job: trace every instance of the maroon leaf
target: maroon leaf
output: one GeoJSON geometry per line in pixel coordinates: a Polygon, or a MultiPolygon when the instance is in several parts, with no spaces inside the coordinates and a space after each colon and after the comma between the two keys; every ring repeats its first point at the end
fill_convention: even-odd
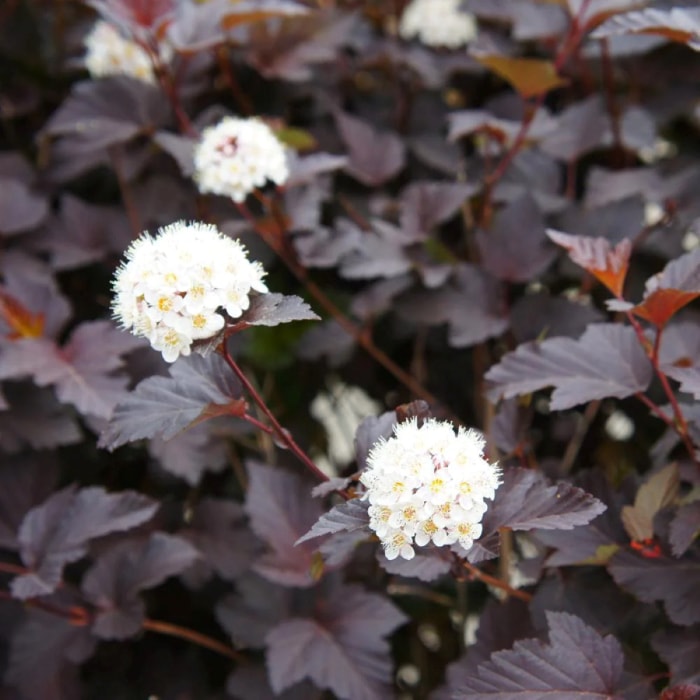
{"type": "Polygon", "coordinates": [[[258,543],[244,524],[244,511],[238,503],[228,500],[205,498],[196,505],[186,528],[178,532],[180,536],[193,544],[202,555],[195,565],[201,578],[205,577],[210,569],[226,580],[234,580],[240,577],[249,567],[258,548],[258,543]]]}
{"type": "Polygon", "coordinates": [[[609,19],[596,29],[592,36],[596,38],[603,38],[623,34],[644,34],[659,35],[676,42],[684,43],[696,51],[700,51],[700,11],[696,8],[673,7],[668,10],[651,8],[619,15],[609,19]]]}
{"type": "Polygon", "coordinates": [[[158,508],[158,504],[146,497],[130,491],[109,495],[102,487],[93,487],[77,490],[72,486],[54,494],[45,502],[29,511],[24,518],[19,530],[18,539],[22,561],[31,572],[14,579],[11,584],[12,593],[16,597],[24,599],[47,594],[53,591],[60,582],[64,565],[84,557],[87,551],[87,543],[92,539],[114,532],[128,530],[150,519],[158,508]]]}
{"type": "Polygon", "coordinates": [[[379,440],[388,438],[392,435],[394,427],[397,422],[396,411],[388,411],[376,417],[372,416],[365,418],[360,424],[357,429],[354,440],[358,470],[362,470],[366,468],[368,454],[374,444],[379,440]]]}
{"type": "Polygon", "coordinates": [[[149,453],[157,459],[164,470],[184,480],[194,487],[198,484],[206,471],[219,472],[225,468],[228,459],[226,442],[221,435],[216,435],[212,427],[217,421],[208,421],[194,426],[166,440],[158,436],[154,437],[149,441],[148,448],[149,453]]]}
{"type": "Polygon", "coordinates": [[[405,188],[400,198],[401,216],[401,228],[406,239],[418,241],[426,239],[434,227],[450,219],[476,190],[474,186],[465,184],[422,181],[417,181],[405,188]]]}
{"type": "Polygon", "coordinates": [[[347,170],[351,175],[364,184],[371,187],[380,185],[394,176],[403,168],[405,161],[405,147],[402,140],[395,134],[390,132],[379,132],[369,123],[337,110],[334,115],[339,133],[349,152],[350,161],[347,170]]]}
{"type": "MultiPolygon", "coordinates": [[[[371,231],[361,231],[358,227],[357,234],[347,238],[348,242],[352,241],[356,244],[343,255],[340,266],[340,274],[348,279],[392,278],[408,272],[413,266],[413,261],[405,249],[409,242],[405,239],[403,231],[393,225],[378,219],[371,219],[371,231]]],[[[355,225],[345,221],[343,227],[345,236],[355,225]]]]}
{"type": "Polygon", "coordinates": [[[13,378],[31,375],[38,386],[53,385],[60,401],[74,404],[82,414],[108,418],[118,400],[126,395],[126,385],[129,379],[124,375],[118,376],[113,373],[123,366],[122,355],[142,345],[142,341],[116,328],[108,321],[84,322],[74,330],[68,342],[61,349],[47,339],[23,340],[5,345],[0,356],[0,376],[13,378]]]}
{"type": "Polygon", "coordinates": [[[558,117],[558,128],[545,136],[539,147],[548,154],[565,161],[572,161],[584,154],[600,146],[610,123],[610,118],[606,111],[602,98],[598,95],[594,95],[589,98],[567,107],[558,117]]]}
{"type": "Polygon", "coordinates": [[[603,284],[617,297],[621,298],[632,247],[630,240],[624,239],[613,249],[605,238],[592,238],[584,236],[574,236],[550,229],[546,233],[553,241],[567,250],[572,261],[585,269],[603,284]]]}
{"type": "Polygon", "coordinates": [[[553,297],[543,292],[521,296],[513,305],[511,311],[511,329],[518,343],[546,338],[566,336],[566,337],[577,338],[582,335],[588,326],[605,320],[605,316],[590,303],[574,301],[561,297],[553,297]]]}
{"type": "Polygon", "coordinates": [[[700,534],[700,501],[694,501],[679,508],[671,523],[669,531],[669,541],[674,555],[679,557],[685,553],[693,542],[700,534]]]}
{"type": "Polygon", "coordinates": [[[269,545],[270,551],[259,558],[253,568],[264,577],[281,585],[307,587],[314,584],[312,573],[314,543],[306,543],[295,548],[296,541],[310,529],[322,514],[322,505],[310,495],[311,485],[299,475],[251,461],[248,465],[249,481],[245,507],[253,532],[269,545]]]}
{"type": "Polygon", "coordinates": [[[24,516],[31,508],[44,501],[54,489],[58,475],[58,466],[52,455],[42,454],[34,454],[10,458],[6,457],[0,467],[0,548],[13,550],[18,548],[16,534],[24,516]]]}
{"type": "Polygon", "coordinates": [[[501,334],[508,328],[508,320],[499,302],[501,294],[498,283],[489,275],[476,266],[465,264],[456,267],[452,280],[439,290],[412,292],[402,296],[398,301],[397,308],[399,314],[409,320],[432,325],[447,323],[449,327],[448,338],[450,346],[458,348],[471,346],[501,334]],[[470,303],[466,304],[464,299],[469,299],[470,303]]]}
{"type": "MultiPolygon", "coordinates": [[[[178,165],[183,176],[187,178],[193,177],[194,169],[194,154],[197,143],[195,139],[190,137],[176,134],[166,131],[159,131],[154,135],[153,140],[158,145],[175,160],[178,165]]],[[[210,9],[201,7],[197,9],[210,9]]]]}
{"type": "Polygon", "coordinates": [[[214,353],[205,358],[197,355],[181,359],[170,367],[170,377],[151,377],[141,382],[125,401],[117,405],[109,424],[101,436],[99,445],[111,450],[128,442],[157,435],[167,440],[199,418],[211,407],[231,406],[233,415],[240,402],[240,385],[222,358],[214,353]]]}
{"type": "Polygon", "coordinates": [[[700,667],[697,662],[700,657],[700,624],[692,627],[666,629],[658,631],[651,639],[651,645],[656,652],[669,667],[671,672],[671,679],[673,683],[700,683],[700,667]]]}
{"type": "Polygon", "coordinates": [[[309,682],[304,682],[297,684],[280,694],[275,693],[270,686],[266,668],[262,665],[257,666],[247,665],[238,667],[228,677],[226,688],[228,693],[239,700],[322,700],[324,692],[316,688],[309,682]]]}
{"type": "Polygon", "coordinates": [[[266,326],[271,327],[294,321],[309,320],[320,320],[319,316],[313,312],[307,303],[297,296],[268,293],[252,297],[250,306],[237,322],[252,326],[266,326]]]}
{"type": "Polygon", "coordinates": [[[267,636],[267,660],[269,677],[273,690],[278,693],[305,678],[310,678],[318,687],[330,689],[339,697],[357,700],[379,700],[388,696],[391,673],[389,646],[384,638],[407,619],[389,600],[380,595],[366,592],[356,584],[339,587],[326,603],[316,619],[293,618],[278,625],[267,636]]]}
{"type": "Polygon", "coordinates": [[[88,0],[90,4],[107,20],[122,26],[130,32],[136,33],[140,30],[149,30],[155,33],[169,20],[172,15],[175,5],[174,0],[88,0]]]}
{"type": "Polygon", "coordinates": [[[200,4],[178,3],[173,20],[167,27],[167,39],[179,53],[194,54],[211,49],[226,42],[226,35],[221,24],[224,13],[232,7],[229,3],[215,0],[204,7],[200,4]]]}
{"type": "Polygon", "coordinates": [[[661,328],[682,308],[700,296],[700,249],[696,249],[670,262],[659,275],[654,276],[647,281],[645,293],[643,301],[632,309],[634,313],[661,328]]]}
{"type": "Polygon", "coordinates": [[[236,647],[264,648],[266,635],[281,621],[294,612],[294,602],[306,598],[305,592],[281,587],[264,579],[251,575],[237,581],[237,593],[229,595],[219,602],[216,607],[216,618],[230,636],[236,647]]]}
{"type": "Polygon", "coordinates": [[[449,573],[453,564],[448,556],[442,556],[442,552],[436,548],[421,548],[413,559],[407,560],[400,557],[393,560],[388,560],[381,550],[377,550],[377,558],[381,567],[389,574],[410,578],[416,578],[422,581],[431,582],[449,573]]]}
{"type": "Polygon", "coordinates": [[[128,220],[121,208],[90,205],[71,195],[64,195],[61,200],[61,208],[57,221],[50,227],[50,231],[41,244],[51,253],[51,265],[58,270],[72,269],[103,260],[112,252],[121,254],[131,241],[132,235],[128,220]]]}
{"type": "Polygon", "coordinates": [[[285,185],[286,188],[294,187],[314,181],[318,176],[338,170],[347,166],[348,162],[348,157],[329,154],[320,152],[301,157],[292,157],[290,160],[290,173],[285,185]]]}
{"type": "Polygon", "coordinates": [[[619,642],[610,635],[603,637],[576,617],[566,613],[548,612],[547,619],[549,630],[549,645],[535,639],[516,641],[512,650],[494,652],[489,660],[479,665],[475,673],[466,678],[454,698],[475,700],[503,698],[529,700],[551,696],[561,700],[578,700],[583,696],[593,699],[607,700],[618,695],[623,674],[624,656],[619,642]]]}
{"type": "Polygon", "coordinates": [[[369,519],[367,514],[368,502],[354,499],[333,507],[329,512],[323,514],[308,532],[297,540],[296,545],[318,537],[344,531],[350,532],[358,530],[366,530],[369,535],[368,525],[369,519]]]}
{"type": "Polygon", "coordinates": [[[195,548],[183,539],[157,531],[138,543],[128,540],[119,543],[100,556],[86,574],[82,584],[82,590],[86,597],[97,609],[92,628],[93,634],[103,639],[123,639],[136,635],[141,628],[145,607],[138,594],[142,591],[157,586],[169,577],[183,572],[200,556],[195,548]]]}
{"type": "Polygon", "coordinates": [[[504,470],[501,484],[482,521],[483,534],[470,551],[467,558],[474,563],[497,555],[498,540],[497,535],[499,529],[504,527],[514,530],[528,531],[536,529],[547,530],[569,530],[588,523],[603,512],[606,508],[605,504],[583,490],[565,482],[550,485],[541,473],[512,467],[504,470]]]}
{"type": "MultiPolygon", "coordinates": [[[[71,620],[37,609],[28,609],[24,622],[13,636],[10,648],[7,671],[4,679],[6,683],[23,691],[23,698],[54,698],[60,684],[59,675],[67,664],[79,664],[88,659],[94,651],[95,643],[86,626],[72,624],[71,620]]],[[[64,595],[58,602],[64,608],[68,601],[64,595]]]]}
{"type": "Polygon", "coordinates": [[[439,691],[435,700],[452,700],[455,696],[456,689],[461,687],[475,673],[478,666],[488,660],[492,653],[512,648],[517,640],[533,636],[535,632],[530,617],[528,606],[516,598],[511,597],[503,601],[489,599],[480,618],[474,645],[470,646],[467,654],[448,666],[447,671],[447,685],[439,691]]]}
{"type": "Polygon", "coordinates": [[[493,400],[527,394],[549,386],[555,386],[551,399],[551,409],[562,410],[588,401],[609,397],[623,398],[645,390],[651,380],[652,368],[632,328],[611,324],[592,324],[579,339],[553,338],[540,342],[526,343],[507,355],[487,372],[485,379],[492,384],[488,395],[493,400]]]}
{"type": "Polygon", "coordinates": [[[496,214],[488,231],[481,229],[477,230],[476,239],[481,255],[484,268],[500,279],[512,282],[526,282],[544,271],[556,256],[556,251],[546,238],[543,218],[534,200],[528,193],[512,201],[496,214]]]}
{"type": "Polygon", "coordinates": [[[83,434],[72,413],[59,403],[51,390],[38,388],[33,384],[13,383],[6,384],[4,389],[8,405],[8,410],[0,411],[0,447],[8,453],[15,453],[28,446],[36,450],[49,449],[74,444],[81,441],[83,434]]]}
{"type": "Polygon", "coordinates": [[[48,214],[48,205],[45,198],[34,193],[23,183],[19,180],[0,177],[0,228],[0,233],[6,235],[12,235],[36,228],[42,223],[48,214]]]}
{"type": "Polygon", "coordinates": [[[700,622],[700,601],[697,595],[698,586],[700,586],[700,559],[687,556],[681,559],[674,559],[663,556],[656,558],[648,558],[628,550],[621,550],[613,556],[608,566],[608,570],[619,586],[628,591],[644,602],[663,601],[665,610],[673,623],[686,626],[700,622]]]}

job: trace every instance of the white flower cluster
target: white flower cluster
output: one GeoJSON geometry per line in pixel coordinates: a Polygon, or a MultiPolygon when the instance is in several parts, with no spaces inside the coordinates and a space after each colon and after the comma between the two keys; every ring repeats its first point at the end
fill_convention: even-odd
{"type": "Polygon", "coordinates": [[[249,307],[251,290],[263,293],[269,291],[262,280],[265,273],[260,263],[249,261],[245,246],[219,232],[215,225],[179,222],[160,229],[157,236],[153,237],[146,233],[133,242],[126,253],[126,260],[116,272],[113,284],[115,295],[112,307],[114,315],[123,327],[149,340],[154,349],[161,351],[164,359],[169,362],[175,361],[179,355],[189,355],[193,341],[212,337],[224,327],[225,319],[222,310],[232,318],[237,318],[249,307]]]}
{"type": "MultiPolygon", "coordinates": [[[[126,75],[145,82],[154,83],[155,77],[152,62],[146,50],[133,41],[123,37],[115,27],[107,22],[101,20],[96,22],[93,28],[85,39],[86,53],[84,59],[85,65],[92,77],[97,78],[113,75],[126,75]]],[[[164,45],[161,50],[161,58],[166,61],[170,59],[172,51],[164,45]]]]}
{"type": "Polygon", "coordinates": [[[452,545],[457,553],[465,554],[482,533],[481,520],[487,509],[486,499],[492,499],[500,482],[500,469],[486,460],[483,455],[484,441],[479,433],[461,428],[455,433],[452,423],[430,419],[419,426],[414,419],[397,425],[391,438],[377,442],[369,453],[367,468],[359,479],[368,488],[370,527],[381,540],[387,559],[412,559],[415,554],[413,546],[424,546],[431,542],[437,546],[452,545]]]}
{"type": "Polygon", "coordinates": [[[417,37],[423,44],[433,47],[444,47],[455,49],[464,46],[473,40],[477,34],[477,24],[473,15],[461,10],[462,0],[413,0],[403,12],[399,27],[399,34],[404,39],[409,40],[417,37]]]}
{"type": "Polygon", "coordinates": [[[249,194],[270,180],[280,186],[289,178],[289,169],[285,148],[268,126],[258,118],[246,118],[226,117],[216,125],[205,129],[195,150],[194,162],[195,166],[194,178],[201,193],[211,193],[230,197],[236,202],[243,202],[249,194]]]}

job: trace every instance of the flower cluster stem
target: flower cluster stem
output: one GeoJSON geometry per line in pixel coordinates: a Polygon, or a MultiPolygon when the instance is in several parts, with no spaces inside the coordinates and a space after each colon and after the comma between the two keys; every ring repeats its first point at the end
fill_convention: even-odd
{"type": "Polygon", "coordinates": [[[502,590],[506,593],[511,596],[527,602],[532,601],[533,597],[531,593],[514,588],[504,580],[492,576],[482,571],[478,568],[465,560],[460,560],[461,566],[475,579],[481,581],[486,584],[502,590]]]}

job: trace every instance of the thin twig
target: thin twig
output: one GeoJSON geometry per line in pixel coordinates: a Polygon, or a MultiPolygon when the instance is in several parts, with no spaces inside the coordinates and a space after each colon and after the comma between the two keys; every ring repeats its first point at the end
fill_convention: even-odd
{"type": "Polygon", "coordinates": [[[560,464],[560,470],[562,474],[568,474],[572,467],[577,457],[585,437],[602,404],[600,400],[590,401],[583,414],[579,416],[574,432],[568,443],[560,464]]]}
{"type": "Polygon", "coordinates": [[[246,659],[242,654],[231,647],[213,638],[191,629],[156,619],[146,618],[142,623],[142,629],[161,634],[179,638],[208,649],[228,658],[239,662],[246,659]]]}
{"type": "Polygon", "coordinates": [[[225,340],[220,347],[221,355],[262,412],[269,421],[275,433],[281,442],[288,447],[293,454],[321,481],[327,481],[329,477],[321,470],[296,442],[289,432],[283,428],[256,389],[248,379],[230,354],[225,340]]]}
{"type": "Polygon", "coordinates": [[[512,587],[506,582],[500,579],[487,574],[465,560],[460,560],[461,566],[468,571],[473,578],[481,581],[486,584],[502,590],[509,595],[520,599],[529,603],[533,598],[532,594],[526,592],[512,587]]]}

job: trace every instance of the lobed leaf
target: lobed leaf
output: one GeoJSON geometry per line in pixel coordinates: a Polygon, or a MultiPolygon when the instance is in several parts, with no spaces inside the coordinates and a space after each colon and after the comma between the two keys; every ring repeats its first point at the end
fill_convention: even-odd
{"type": "Polygon", "coordinates": [[[132,491],[110,494],[100,487],[91,487],[78,490],[74,487],[69,487],[55,493],[41,505],[35,507],[25,515],[18,532],[18,541],[21,559],[30,572],[17,577],[10,583],[13,596],[23,599],[44,595],[53,592],[60,582],[64,566],[81,558],[86,554],[88,541],[113,532],[129,530],[149,520],[157,510],[158,504],[145,496],[132,491]]]}
{"type": "Polygon", "coordinates": [[[99,446],[112,450],[129,442],[158,435],[167,440],[193,423],[210,409],[221,412],[223,407],[229,407],[231,414],[235,415],[245,407],[240,396],[240,385],[222,358],[213,353],[205,357],[195,355],[180,359],[170,367],[170,377],[151,377],[141,382],[125,401],[117,405],[108,425],[100,437],[99,446]]]}
{"type": "Polygon", "coordinates": [[[673,683],[700,683],[700,667],[697,661],[700,657],[700,624],[691,627],[663,629],[655,633],[651,639],[651,645],[656,652],[669,667],[671,672],[671,679],[673,683]]]}
{"type": "Polygon", "coordinates": [[[527,394],[549,386],[555,386],[551,399],[551,409],[561,410],[593,400],[609,397],[625,398],[646,389],[652,377],[652,368],[632,328],[614,324],[592,324],[579,339],[557,338],[523,344],[508,354],[496,365],[490,368],[484,378],[491,384],[487,395],[493,400],[527,394]]]}
{"type": "Polygon", "coordinates": [[[237,322],[252,326],[266,326],[271,327],[294,321],[311,320],[320,320],[319,316],[299,297],[294,295],[285,295],[274,293],[268,293],[251,298],[250,306],[237,322]]]}
{"type": "Polygon", "coordinates": [[[342,532],[352,532],[358,530],[368,530],[369,518],[367,514],[368,502],[354,499],[331,508],[328,512],[323,514],[310,530],[296,541],[296,545],[321,536],[342,532]]]}
{"type": "Polygon", "coordinates": [[[602,636],[575,616],[567,613],[548,612],[549,644],[536,639],[516,641],[512,649],[493,653],[487,662],[480,664],[473,675],[465,678],[454,699],[493,700],[505,698],[516,700],[538,700],[550,696],[562,700],[578,700],[582,697],[603,700],[620,697],[624,657],[620,644],[612,635],[602,636]]]}

